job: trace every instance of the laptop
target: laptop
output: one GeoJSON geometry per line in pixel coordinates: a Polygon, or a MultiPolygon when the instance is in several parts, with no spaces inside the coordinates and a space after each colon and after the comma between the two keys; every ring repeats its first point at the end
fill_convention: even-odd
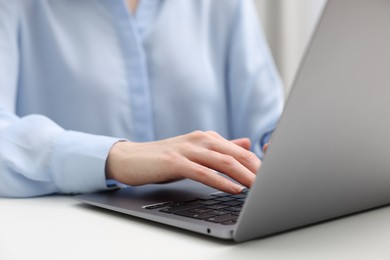
{"type": "Polygon", "coordinates": [[[215,237],[240,242],[290,230],[386,205],[390,203],[390,17],[390,0],[328,0],[298,72],[281,118],[254,184],[250,190],[235,196],[223,193],[190,180],[185,180],[167,184],[156,184],[91,194],[77,195],[76,199],[85,203],[215,237]]]}

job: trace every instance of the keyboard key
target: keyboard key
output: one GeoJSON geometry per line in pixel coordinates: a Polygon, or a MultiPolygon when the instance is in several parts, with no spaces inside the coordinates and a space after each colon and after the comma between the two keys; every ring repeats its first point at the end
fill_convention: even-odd
{"type": "Polygon", "coordinates": [[[210,218],[204,219],[207,221],[216,223],[220,223],[233,220],[237,220],[238,217],[233,215],[223,215],[221,216],[215,216],[210,218]]]}
{"type": "Polygon", "coordinates": [[[244,188],[241,192],[241,194],[248,194],[249,193],[249,189],[248,188],[244,188]]]}
{"type": "Polygon", "coordinates": [[[219,197],[215,199],[216,201],[225,202],[235,200],[235,198],[231,197],[219,197]]]}
{"type": "Polygon", "coordinates": [[[152,205],[145,207],[145,209],[151,209],[149,210],[154,209],[165,207],[171,204],[172,203],[166,202],[168,203],[163,203],[152,205]]]}
{"type": "Polygon", "coordinates": [[[191,218],[200,219],[206,219],[214,216],[207,213],[196,213],[188,211],[181,211],[173,214],[181,216],[183,216],[191,218]]]}
{"type": "Polygon", "coordinates": [[[236,194],[238,195],[233,195],[230,197],[237,199],[244,199],[248,196],[245,194],[236,194]]]}
{"type": "Polygon", "coordinates": [[[236,207],[238,206],[234,207],[230,207],[226,208],[227,210],[235,212],[240,212],[242,209],[242,207],[236,207]]]}
{"type": "Polygon", "coordinates": [[[208,212],[208,214],[215,215],[221,215],[232,214],[232,211],[225,210],[221,209],[223,210],[213,210],[208,212]]]}
{"type": "Polygon", "coordinates": [[[145,209],[149,209],[150,210],[160,208],[165,206],[157,205],[151,205],[153,206],[149,206],[145,207],[145,209]]]}
{"type": "Polygon", "coordinates": [[[220,204],[216,204],[214,205],[210,205],[205,207],[207,208],[215,210],[219,210],[222,209],[227,208],[230,206],[220,204]]]}
{"type": "Polygon", "coordinates": [[[227,225],[233,225],[237,223],[237,221],[235,220],[231,220],[223,222],[220,224],[227,225]]]}
{"type": "Polygon", "coordinates": [[[212,209],[210,209],[202,207],[203,208],[197,208],[189,210],[190,211],[196,213],[204,213],[212,211],[212,209]]]}
{"type": "Polygon", "coordinates": [[[203,206],[195,202],[191,202],[186,204],[181,204],[178,206],[171,207],[160,210],[160,212],[169,213],[174,213],[180,211],[193,209],[202,207],[203,206]]]}
{"type": "Polygon", "coordinates": [[[198,204],[207,205],[212,205],[220,203],[220,201],[212,200],[200,200],[196,201],[198,204]]]}
{"type": "Polygon", "coordinates": [[[215,197],[211,195],[213,194],[202,194],[204,195],[200,195],[195,199],[200,200],[211,200],[215,198],[215,197]]]}
{"type": "Polygon", "coordinates": [[[221,197],[227,197],[232,196],[232,194],[221,192],[217,193],[215,193],[210,196],[221,197]]]}
{"type": "Polygon", "coordinates": [[[221,204],[229,206],[238,206],[243,204],[243,202],[235,201],[229,201],[225,202],[222,202],[221,204]]]}
{"type": "Polygon", "coordinates": [[[169,205],[169,206],[173,207],[182,206],[180,205],[189,204],[183,201],[178,202],[174,201],[173,203],[172,201],[169,205]]]}

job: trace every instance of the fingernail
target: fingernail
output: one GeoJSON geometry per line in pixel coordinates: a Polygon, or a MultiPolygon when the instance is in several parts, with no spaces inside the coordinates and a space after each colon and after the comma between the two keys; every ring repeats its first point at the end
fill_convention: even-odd
{"type": "Polygon", "coordinates": [[[235,185],[234,190],[234,192],[238,194],[242,192],[244,189],[244,187],[239,185],[235,185]]]}

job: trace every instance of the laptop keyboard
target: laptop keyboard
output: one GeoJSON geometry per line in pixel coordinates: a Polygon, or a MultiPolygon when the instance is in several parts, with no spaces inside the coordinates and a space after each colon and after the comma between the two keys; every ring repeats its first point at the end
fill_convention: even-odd
{"type": "Polygon", "coordinates": [[[244,189],[242,193],[235,195],[221,192],[211,194],[205,198],[196,198],[185,201],[173,202],[167,202],[146,206],[145,209],[153,210],[157,209],[161,212],[169,214],[172,214],[195,219],[204,220],[209,222],[218,223],[225,225],[232,225],[236,223],[244,202],[249,191],[248,189],[244,189]]]}

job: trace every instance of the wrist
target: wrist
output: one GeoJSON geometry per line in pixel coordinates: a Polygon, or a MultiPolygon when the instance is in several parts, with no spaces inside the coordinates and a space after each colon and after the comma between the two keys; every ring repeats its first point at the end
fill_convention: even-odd
{"type": "Polygon", "coordinates": [[[108,154],[106,161],[105,168],[105,172],[106,180],[116,180],[114,166],[114,162],[113,162],[118,155],[118,151],[121,150],[120,147],[125,142],[129,142],[126,140],[119,140],[119,141],[114,143],[111,148],[108,154]]]}

